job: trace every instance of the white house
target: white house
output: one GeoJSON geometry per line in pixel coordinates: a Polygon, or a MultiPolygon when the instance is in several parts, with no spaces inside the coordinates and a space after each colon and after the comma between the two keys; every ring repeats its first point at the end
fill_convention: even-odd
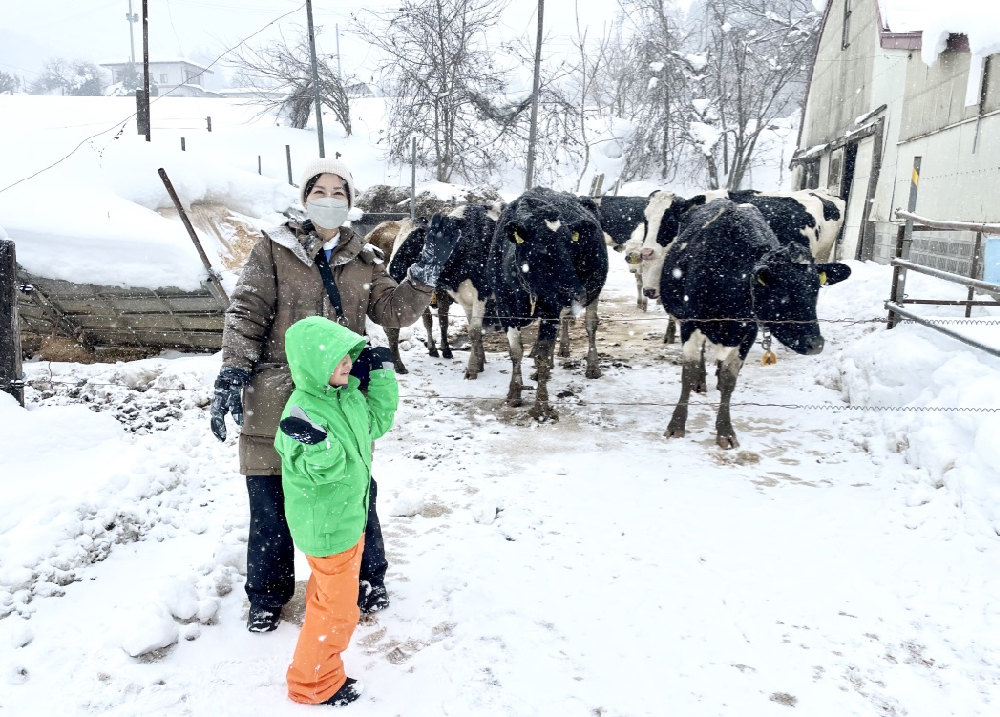
{"type": "MultiPolygon", "coordinates": [[[[971,0],[917,4],[909,0],[828,0],[792,165],[794,189],[825,185],[848,201],[845,227],[836,257],[888,261],[894,254],[898,225],[894,210],[907,207],[915,158],[921,158],[916,213],[929,219],[977,222],[1000,222],[1000,63],[996,54],[1000,49],[1000,3],[971,0]]],[[[910,258],[919,263],[968,276],[972,259],[972,233],[921,232],[915,236],[910,258]]]]}
{"type": "MultiPolygon", "coordinates": [[[[168,58],[149,61],[150,83],[157,85],[159,94],[169,93],[173,96],[190,97],[218,97],[218,93],[203,89],[203,75],[214,73],[209,68],[182,58],[168,58]]],[[[131,62],[104,62],[99,65],[112,72],[112,85],[121,82],[131,62]]],[[[142,62],[138,61],[134,66],[141,79],[143,71],[142,62]]]]}

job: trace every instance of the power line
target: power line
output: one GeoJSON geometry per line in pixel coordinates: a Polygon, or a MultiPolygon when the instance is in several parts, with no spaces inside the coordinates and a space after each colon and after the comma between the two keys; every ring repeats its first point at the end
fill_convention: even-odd
{"type": "MultiPolygon", "coordinates": [[[[65,161],[75,154],[84,144],[121,126],[115,139],[123,132],[125,123],[135,117],[137,113],[133,113],[102,131],[89,136],[80,141],[71,152],[47,166],[28,176],[20,179],[0,189],[0,194],[51,169],[65,161]]],[[[297,8],[283,14],[269,22],[257,31],[245,37],[237,44],[227,49],[213,60],[197,77],[217,64],[227,55],[240,47],[248,41],[282,19],[299,11],[304,7],[304,3],[297,8]]],[[[179,85],[165,93],[158,96],[151,105],[168,96],[178,89],[179,85]]]]}

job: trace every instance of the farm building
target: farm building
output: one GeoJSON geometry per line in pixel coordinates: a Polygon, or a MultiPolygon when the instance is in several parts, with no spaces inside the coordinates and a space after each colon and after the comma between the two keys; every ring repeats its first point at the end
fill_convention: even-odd
{"type": "MultiPolygon", "coordinates": [[[[826,184],[849,203],[837,257],[888,261],[894,254],[898,225],[894,210],[907,207],[915,158],[921,158],[915,213],[931,219],[976,222],[1000,222],[1000,74],[994,39],[999,34],[990,18],[998,11],[968,0],[945,3],[912,3],[907,0],[828,0],[792,165],[794,189],[811,188],[826,184]]],[[[915,236],[909,258],[919,263],[967,276],[972,269],[974,233],[968,232],[927,232],[915,236]]]]}

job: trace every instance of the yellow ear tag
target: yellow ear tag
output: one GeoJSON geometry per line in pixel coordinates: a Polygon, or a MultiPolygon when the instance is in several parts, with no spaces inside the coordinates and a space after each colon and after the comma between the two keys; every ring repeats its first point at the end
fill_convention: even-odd
{"type": "Polygon", "coordinates": [[[764,281],[758,276],[757,279],[758,283],[762,285],[763,286],[767,286],[766,282],[764,281]]]}
{"type": "Polygon", "coordinates": [[[775,353],[769,350],[764,353],[761,360],[762,365],[766,366],[775,365],[777,361],[775,353]]]}
{"type": "Polygon", "coordinates": [[[524,241],[516,231],[514,233],[515,242],[519,244],[524,243],[524,241]]]}
{"type": "Polygon", "coordinates": [[[827,276],[825,272],[819,272],[819,281],[821,285],[825,285],[827,281],[827,276]]]}
{"type": "Polygon", "coordinates": [[[572,237],[572,241],[574,242],[578,242],[579,240],[579,232],[573,232],[572,237]]]}

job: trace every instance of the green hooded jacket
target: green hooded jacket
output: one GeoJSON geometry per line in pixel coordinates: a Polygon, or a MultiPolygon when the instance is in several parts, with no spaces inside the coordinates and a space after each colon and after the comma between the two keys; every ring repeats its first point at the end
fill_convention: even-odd
{"type": "Polygon", "coordinates": [[[286,518],[296,546],[309,556],[324,557],[343,552],[357,544],[366,526],[373,442],[391,429],[398,404],[398,387],[393,370],[384,368],[372,370],[366,396],[359,390],[360,380],[352,375],[346,386],[332,387],[327,383],[335,368],[347,353],[355,361],[366,344],[364,337],[324,317],[312,316],[294,323],[285,333],[285,350],[295,388],[282,413],[284,419],[295,405],[302,409],[312,422],[327,431],[327,439],[312,445],[300,442],[279,430],[274,441],[281,463],[286,518]]]}

